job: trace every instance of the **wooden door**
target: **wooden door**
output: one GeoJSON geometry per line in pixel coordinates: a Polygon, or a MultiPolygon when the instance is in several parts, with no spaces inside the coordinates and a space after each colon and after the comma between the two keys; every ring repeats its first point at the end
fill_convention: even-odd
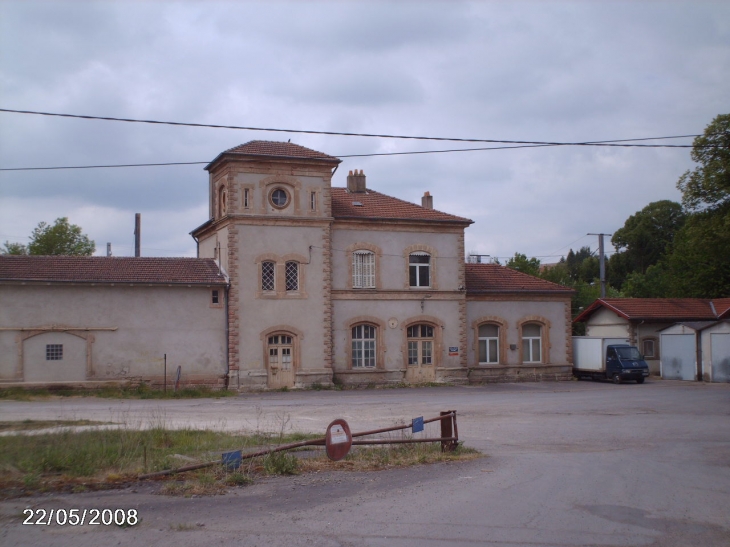
{"type": "Polygon", "coordinates": [[[418,324],[408,327],[407,332],[407,352],[406,381],[410,383],[422,383],[433,382],[435,378],[436,357],[435,352],[434,327],[430,325],[422,324],[418,324]]]}
{"type": "Polygon", "coordinates": [[[294,386],[295,375],[294,371],[293,350],[293,337],[289,335],[281,334],[269,336],[267,342],[267,384],[269,388],[276,389],[285,387],[290,388],[294,386]]]}

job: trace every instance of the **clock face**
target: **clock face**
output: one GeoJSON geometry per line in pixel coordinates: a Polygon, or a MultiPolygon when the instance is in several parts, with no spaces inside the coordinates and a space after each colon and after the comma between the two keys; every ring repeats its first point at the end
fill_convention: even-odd
{"type": "Polygon", "coordinates": [[[391,329],[395,329],[398,325],[398,320],[395,318],[391,318],[388,320],[388,324],[391,329]]]}

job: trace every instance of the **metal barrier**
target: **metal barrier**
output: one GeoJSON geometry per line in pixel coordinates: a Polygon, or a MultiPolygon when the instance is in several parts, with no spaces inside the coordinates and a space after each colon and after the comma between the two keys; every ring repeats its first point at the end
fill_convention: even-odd
{"type": "Polygon", "coordinates": [[[220,465],[230,466],[236,461],[239,465],[241,460],[264,456],[274,453],[309,446],[326,446],[328,457],[333,460],[338,460],[344,457],[351,446],[401,444],[440,442],[442,452],[453,451],[458,447],[458,430],[456,418],[457,410],[441,411],[439,416],[427,419],[416,418],[409,424],[389,427],[354,433],[350,433],[349,428],[344,420],[339,419],[332,422],[328,428],[324,438],[315,439],[282,445],[261,451],[246,453],[239,451],[228,452],[223,454],[221,459],[177,468],[139,475],[140,480],[154,478],[220,465]],[[354,440],[358,438],[407,429],[414,430],[417,419],[421,425],[441,421],[441,437],[432,438],[388,439],[354,440]],[[333,434],[333,426],[343,425],[333,434]],[[337,445],[341,445],[346,448],[339,450],[337,445]],[[238,452],[242,453],[239,460],[238,452]]]}

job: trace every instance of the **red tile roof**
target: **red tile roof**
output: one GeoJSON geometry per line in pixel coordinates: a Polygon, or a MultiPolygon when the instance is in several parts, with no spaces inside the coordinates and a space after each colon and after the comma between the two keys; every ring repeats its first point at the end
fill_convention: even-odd
{"type": "Polygon", "coordinates": [[[467,295],[502,293],[543,293],[558,294],[563,293],[570,296],[574,291],[568,287],[538,278],[497,264],[482,264],[466,263],[466,285],[467,295]]]}
{"type": "MultiPolygon", "coordinates": [[[[717,320],[721,314],[716,303],[714,311],[710,299],[686,298],[606,298],[596,300],[573,321],[578,322],[586,321],[594,312],[603,307],[628,320],[648,320],[662,322],[693,321],[704,321],[717,320]]],[[[719,299],[714,302],[719,303],[721,308],[730,304],[730,299],[719,299]]]]}
{"type": "Polygon", "coordinates": [[[369,189],[365,192],[349,193],[346,188],[333,187],[331,191],[332,201],[332,214],[335,219],[379,219],[454,222],[469,224],[473,223],[472,220],[432,209],[427,208],[369,189]]]}
{"type": "Polygon", "coordinates": [[[204,284],[226,284],[226,279],[219,271],[214,259],[180,258],[115,257],[38,256],[14,256],[2,255],[0,259],[0,281],[15,281],[103,283],[204,284]]]}
{"type": "Polygon", "coordinates": [[[730,298],[722,298],[720,299],[713,299],[713,303],[717,313],[719,319],[730,319],[730,298]]]}
{"type": "Polygon", "coordinates": [[[204,168],[208,170],[220,159],[225,156],[263,156],[271,158],[319,160],[334,164],[341,163],[340,159],[293,143],[285,142],[254,140],[227,150],[218,155],[212,162],[204,168]]]}

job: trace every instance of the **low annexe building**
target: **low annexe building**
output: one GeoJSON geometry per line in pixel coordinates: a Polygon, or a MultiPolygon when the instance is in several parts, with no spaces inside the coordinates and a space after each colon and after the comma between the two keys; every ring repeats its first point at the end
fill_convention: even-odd
{"type": "Polygon", "coordinates": [[[213,259],[43,256],[0,256],[0,383],[47,385],[56,383],[92,385],[97,382],[122,381],[142,381],[163,385],[166,357],[168,381],[175,382],[179,366],[183,384],[224,385],[227,379],[226,332],[227,317],[225,298],[228,282],[213,259]]]}

